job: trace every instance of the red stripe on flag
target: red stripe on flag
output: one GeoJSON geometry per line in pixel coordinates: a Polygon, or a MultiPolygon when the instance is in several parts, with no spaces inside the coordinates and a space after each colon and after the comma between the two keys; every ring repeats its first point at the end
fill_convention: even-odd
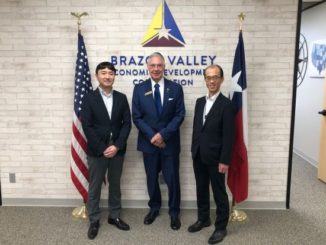
{"type": "Polygon", "coordinates": [[[79,180],[77,176],[75,174],[72,168],[70,168],[70,173],[72,181],[79,192],[83,198],[83,202],[86,203],[87,203],[88,195],[88,191],[87,191],[79,180]]]}
{"type": "Polygon", "coordinates": [[[247,151],[243,136],[242,111],[240,110],[236,115],[235,123],[236,125],[235,136],[235,140],[232,151],[230,167],[229,167],[227,183],[236,203],[244,201],[248,196],[248,162],[247,151]]]}
{"type": "MultiPolygon", "coordinates": [[[[87,143],[83,136],[78,129],[75,124],[74,122],[72,125],[72,130],[75,138],[78,142],[79,144],[82,148],[85,153],[87,150],[87,143]]],[[[79,120],[78,122],[76,122],[80,124],[79,120]]],[[[80,119],[76,119],[78,120],[80,119]]]]}
{"type": "Polygon", "coordinates": [[[76,165],[87,181],[89,181],[89,175],[87,166],[85,162],[80,158],[75,149],[71,144],[71,151],[72,157],[76,165]]]}

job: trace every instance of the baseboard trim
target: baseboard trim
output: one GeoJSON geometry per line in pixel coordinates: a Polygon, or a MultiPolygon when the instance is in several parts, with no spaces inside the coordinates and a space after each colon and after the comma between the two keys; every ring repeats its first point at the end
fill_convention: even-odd
{"type": "MultiPolygon", "coordinates": [[[[58,207],[78,207],[83,205],[83,202],[79,199],[50,199],[14,198],[3,198],[2,203],[3,206],[28,206],[35,207],[39,206],[58,207]]],[[[282,210],[286,209],[285,202],[272,202],[246,201],[239,204],[236,208],[243,209],[266,209],[273,210],[277,209],[282,210]]],[[[133,208],[137,209],[138,208],[142,209],[147,208],[147,200],[123,200],[122,203],[123,208],[133,208]]],[[[181,209],[196,209],[196,200],[190,200],[188,201],[181,201],[181,209]]],[[[100,203],[101,207],[107,207],[107,200],[103,199],[100,203]]],[[[162,201],[162,208],[168,208],[168,201],[162,201]]],[[[215,210],[215,203],[211,201],[211,207],[215,210]]]]}
{"type": "Polygon", "coordinates": [[[317,168],[318,168],[318,162],[308,156],[301,151],[297,149],[293,148],[293,153],[294,153],[299,157],[303,159],[309,163],[313,166],[317,168]]]}

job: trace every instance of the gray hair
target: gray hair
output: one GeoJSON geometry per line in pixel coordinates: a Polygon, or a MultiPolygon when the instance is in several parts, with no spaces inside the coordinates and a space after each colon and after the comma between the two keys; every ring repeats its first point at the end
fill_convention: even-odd
{"type": "Polygon", "coordinates": [[[163,61],[165,64],[165,60],[164,57],[161,53],[157,52],[156,52],[152,53],[152,54],[148,56],[147,60],[147,64],[150,62],[148,61],[154,57],[160,57],[163,61]]]}

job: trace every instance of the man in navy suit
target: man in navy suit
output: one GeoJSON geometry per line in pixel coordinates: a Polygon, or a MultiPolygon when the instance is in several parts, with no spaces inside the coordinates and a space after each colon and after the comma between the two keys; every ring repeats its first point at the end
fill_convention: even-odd
{"type": "Polygon", "coordinates": [[[193,161],[193,166],[195,175],[198,213],[198,218],[196,222],[188,227],[188,231],[193,233],[211,225],[210,214],[210,206],[209,181],[211,184],[215,202],[217,207],[216,211],[215,230],[207,242],[211,245],[222,241],[226,235],[226,227],[228,223],[229,215],[229,202],[225,184],[225,174],[228,170],[231,157],[231,153],[234,139],[235,125],[235,116],[233,107],[231,101],[220,92],[220,87],[224,79],[223,70],[219,65],[210,65],[204,71],[204,77],[208,91],[207,95],[197,99],[195,108],[193,126],[192,145],[191,149],[193,161]]]}
{"type": "Polygon", "coordinates": [[[150,210],[144,219],[144,224],[148,225],[154,222],[159,213],[161,205],[161,193],[158,181],[159,172],[162,171],[164,179],[168,187],[169,205],[169,213],[171,220],[170,226],[173,230],[177,230],[182,226],[179,218],[180,208],[180,192],[179,169],[180,137],[180,126],[184,119],[185,115],[184,97],[181,85],[164,78],[165,62],[164,57],[159,53],[154,53],[147,58],[147,67],[151,78],[134,87],[132,102],[132,115],[133,121],[139,131],[138,138],[137,150],[143,152],[143,158],[147,180],[147,187],[150,201],[148,203],[150,210]]]}
{"type": "Polygon", "coordinates": [[[109,188],[109,196],[108,200],[109,212],[108,223],[114,225],[121,230],[128,230],[131,228],[120,218],[121,204],[121,199],[120,180],[122,172],[124,157],[126,151],[127,141],[131,128],[131,115],[126,95],[113,89],[113,85],[116,73],[115,67],[110,62],[101,62],[96,68],[96,77],[99,83],[99,87],[94,91],[87,94],[82,103],[81,119],[83,130],[87,139],[87,155],[89,170],[89,186],[87,207],[88,211],[90,224],[88,234],[88,239],[94,239],[97,235],[100,224],[100,211],[99,204],[100,200],[102,183],[107,171],[107,176],[109,188]]]}

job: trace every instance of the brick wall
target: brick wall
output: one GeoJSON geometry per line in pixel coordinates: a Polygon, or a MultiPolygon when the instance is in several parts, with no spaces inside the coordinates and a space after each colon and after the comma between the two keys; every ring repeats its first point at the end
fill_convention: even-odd
{"type": "MultiPolygon", "coordinates": [[[[71,181],[69,172],[74,70],[77,44],[77,23],[69,13],[87,11],[90,16],[82,18],[82,29],[88,54],[91,72],[93,73],[97,64],[112,55],[147,55],[157,50],[166,55],[194,56],[204,54],[217,55],[216,62],[224,68],[226,77],[222,90],[227,94],[229,88],[234,51],[238,40],[238,13],[243,12],[247,15],[243,26],[247,68],[249,119],[249,201],[258,202],[284,202],[286,190],[293,77],[297,0],[279,0],[271,1],[249,0],[195,0],[185,1],[167,0],[168,5],[186,42],[185,48],[143,48],[140,44],[155,13],[160,1],[122,0],[97,1],[93,0],[25,0],[0,0],[0,161],[1,184],[3,201],[16,199],[23,203],[23,199],[58,199],[67,200],[80,198],[71,181]],[[9,183],[9,173],[16,173],[16,183],[9,183]]],[[[202,78],[195,77],[194,86],[184,86],[187,115],[182,127],[182,148],[180,169],[182,200],[189,201],[195,200],[195,185],[190,154],[191,129],[195,99],[205,94],[206,90],[202,78]]],[[[148,200],[144,170],[141,155],[136,150],[136,129],[134,125],[128,141],[128,147],[122,180],[123,200],[148,200]]],[[[133,88],[132,77],[116,77],[115,89],[125,92],[130,102],[133,88]]],[[[97,87],[97,82],[92,74],[92,83],[97,87]]],[[[162,195],[167,198],[166,189],[162,195]]],[[[104,189],[103,198],[108,193],[104,189]]]]}

